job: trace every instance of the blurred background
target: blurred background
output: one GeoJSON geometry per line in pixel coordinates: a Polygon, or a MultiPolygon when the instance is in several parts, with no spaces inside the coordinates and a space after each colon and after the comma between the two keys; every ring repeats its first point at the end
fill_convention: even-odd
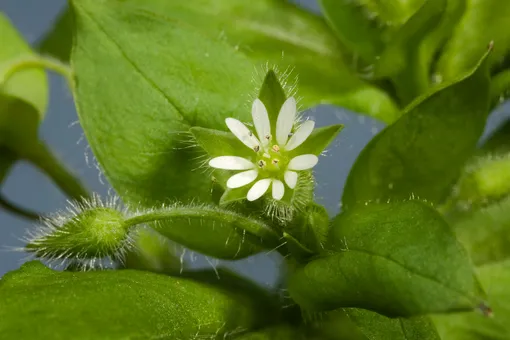
{"type": "MultiPolygon", "coordinates": [[[[346,126],[316,168],[317,187],[316,194],[320,202],[326,206],[331,216],[338,213],[340,198],[348,172],[359,153],[370,139],[383,128],[383,124],[368,117],[359,115],[337,107],[327,106],[320,106],[305,113],[314,118],[319,126],[341,123],[346,126]]],[[[41,138],[47,142],[60,159],[80,177],[89,190],[105,196],[111,188],[96,164],[78,121],[72,96],[63,77],[51,74],[49,78],[50,84],[50,102],[46,118],[40,129],[41,138]]],[[[66,207],[66,197],[42,174],[27,164],[17,163],[1,188],[2,193],[11,200],[40,213],[51,213],[66,207]]],[[[51,26],[53,21],[66,4],[65,0],[42,1],[38,0],[0,0],[0,10],[6,14],[29,43],[35,44],[51,26]]],[[[21,239],[27,229],[33,228],[33,223],[0,210],[0,277],[8,271],[18,268],[27,258],[26,254],[11,249],[23,246],[21,239]]],[[[275,282],[278,262],[276,257],[259,256],[227,265],[265,285],[271,285],[275,282]]],[[[486,135],[506,117],[510,117],[510,105],[502,105],[490,117],[486,135]]],[[[197,266],[205,266],[218,265],[216,261],[188,253],[185,259],[197,266]]],[[[318,7],[314,0],[294,1],[302,6],[318,13],[318,7]]],[[[0,49],[2,44],[0,36],[0,49]]]]}

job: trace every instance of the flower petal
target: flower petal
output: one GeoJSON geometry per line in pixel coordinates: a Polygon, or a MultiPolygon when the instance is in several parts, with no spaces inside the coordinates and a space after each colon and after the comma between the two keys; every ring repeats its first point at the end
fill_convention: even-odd
{"type": "Polygon", "coordinates": [[[220,169],[231,170],[244,170],[256,168],[254,164],[248,160],[244,158],[235,156],[221,156],[213,158],[209,162],[209,166],[220,169]]]}
{"type": "Polygon", "coordinates": [[[276,200],[280,200],[283,198],[284,194],[285,191],[283,182],[279,181],[281,180],[274,179],[272,183],[272,197],[276,200]]]}
{"type": "Polygon", "coordinates": [[[257,98],[254,102],[252,106],[252,116],[255,128],[259,139],[261,143],[265,145],[269,142],[266,138],[266,136],[271,135],[271,130],[270,123],[266,107],[264,105],[261,100],[257,98]]]}
{"type": "Polygon", "coordinates": [[[277,119],[276,130],[276,137],[278,144],[284,146],[287,142],[288,136],[292,129],[296,115],[296,101],[294,97],[289,97],[284,103],[281,108],[277,119]]]}
{"type": "Polygon", "coordinates": [[[309,137],[313,130],[315,125],[315,121],[308,120],[303,123],[299,128],[292,136],[285,147],[286,150],[289,151],[294,149],[300,145],[309,137]]]}
{"type": "Polygon", "coordinates": [[[303,155],[297,156],[290,160],[288,167],[289,170],[305,170],[310,169],[315,166],[318,162],[318,158],[316,155],[310,154],[307,154],[303,155]]]}
{"type": "Polygon", "coordinates": [[[256,170],[249,170],[234,175],[229,178],[227,182],[227,187],[232,189],[234,188],[238,188],[246,185],[252,182],[256,179],[258,175],[258,171],[256,170]]]}
{"type": "Polygon", "coordinates": [[[262,179],[256,182],[250,189],[247,194],[247,197],[248,201],[253,201],[259,198],[266,193],[270,185],[272,180],[268,178],[264,179],[262,179]]]}
{"type": "Polygon", "coordinates": [[[288,188],[294,189],[297,183],[298,178],[298,174],[296,172],[292,171],[287,171],[284,173],[284,177],[286,184],[290,187],[288,188]]]}
{"type": "Polygon", "coordinates": [[[226,118],[225,122],[230,131],[244,144],[250,148],[254,148],[260,145],[260,143],[256,137],[253,134],[243,123],[236,119],[232,118],[226,118]]]}

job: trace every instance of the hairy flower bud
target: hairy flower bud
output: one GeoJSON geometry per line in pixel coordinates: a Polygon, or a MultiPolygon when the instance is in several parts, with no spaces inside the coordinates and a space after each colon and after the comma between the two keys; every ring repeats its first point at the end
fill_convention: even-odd
{"type": "Polygon", "coordinates": [[[96,196],[89,201],[82,203],[73,203],[65,213],[59,213],[43,219],[42,223],[36,231],[28,235],[25,250],[32,253],[37,257],[49,260],[73,260],[94,265],[96,261],[107,258],[122,261],[123,255],[131,243],[128,230],[124,223],[126,214],[116,203],[115,198],[106,203],[101,202],[99,198],[96,196]]]}

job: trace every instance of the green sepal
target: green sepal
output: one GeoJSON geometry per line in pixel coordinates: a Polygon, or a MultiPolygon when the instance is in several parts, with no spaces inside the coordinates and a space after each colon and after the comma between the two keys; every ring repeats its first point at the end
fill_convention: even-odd
{"type": "Polygon", "coordinates": [[[299,146],[295,149],[289,152],[289,157],[297,156],[303,154],[313,154],[318,156],[324,151],[343,129],[345,125],[339,124],[334,124],[336,125],[331,125],[314,129],[310,136],[299,146]]]}
{"type": "Polygon", "coordinates": [[[285,239],[287,248],[288,248],[294,259],[301,263],[307,262],[314,254],[312,250],[308,248],[297,239],[287,232],[283,232],[283,238],[285,239]]]}
{"type": "Polygon", "coordinates": [[[258,97],[264,104],[268,113],[269,119],[271,124],[272,134],[274,136],[276,136],[276,124],[279,112],[283,104],[290,94],[286,94],[279,80],[277,75],[274,70],[269,70],[266,75],[264,79],[263,83],[260,89],[258,97]]]}

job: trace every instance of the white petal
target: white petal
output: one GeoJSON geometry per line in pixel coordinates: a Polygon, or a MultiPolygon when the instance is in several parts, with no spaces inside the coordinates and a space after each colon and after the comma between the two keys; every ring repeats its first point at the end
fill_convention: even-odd
{"type": "Polygon", "coordinates": [[[256,131],[260,141],[264,144],[268,144],[268,140],[264,137],[271,135],[271,130],[270,123],[268,115],[266,108],[260,99],[256,98],[252,106],[252,116],[256,131]]]}
{"type": "Polygon", "coordinates": [[[228,188],[238,188],[246,185],[252,182],[256,179],[258,175],[258,171],[256,170],[249,170],[234,175],[228,179],[227,184],[226,184],[228,188]]]}
{"type": "Polygon", "coordinates": [[[289,187],[289,188],[294,189],[297,183],[298,178],[298,174],[296,172],[292,171],[287,171],[284,173],[284,177],[285,181],[289,187]]]}
{"type": "Polygon", "coordinates": [[[290,160],[288,167],[289,170],[305,170],[310,169],[315,166],[318,162],[318,158],[316,155],[310,154],[307,154],[303,155],[297,156],[290,160]]]}
{"type": "Polygon", "coordinates": [[[272,183],[272,195],[275,200],[281,200],[281,199],[284,195],[284,191],[285,191],[283,182],[280,181],[275,179],[272,183]]]}
{"type": "Polygon", "coordinates": [[[286,150],[289,151],[294,149],[300,145],[309,137],[312,132],[314,128],[315,122],[310,120],[304,122],[299,128],[292,136],[285,147],[286,150]]]}
{"type": "Polygon", "coordinates": [[[221,156],[213,158],[209,162],[209,166],[220,169],[231,170],[244,170],[256,168],[254,164],[248,160],[244,158],[235,156],[221,156]]]}
{"type": "Polygon", "coordinates": [[[287,142],[288,136],[292,129],[296,115],[296,102],[294,97],[289,97],[284,103],[281,108],[277,119],[276,132],[276,137],[278,144],[284,146],[287,142]]]}
{"type": "Polygon", "coordinates": [[[271,183],[271,179],[266,178],[258,181],[251,187],[247,194],[247,197],[248,201],[253,201],[259,198],[266,193],[271,183]]]}
{"type": "Polygon", "coordinates": [[[250,148],[254,148],[260,145],[259,141],[247,127],[243,123],[236,119],[232,118],[226,118],[225,122],[230,131],[242,142],[250,148]]]}

